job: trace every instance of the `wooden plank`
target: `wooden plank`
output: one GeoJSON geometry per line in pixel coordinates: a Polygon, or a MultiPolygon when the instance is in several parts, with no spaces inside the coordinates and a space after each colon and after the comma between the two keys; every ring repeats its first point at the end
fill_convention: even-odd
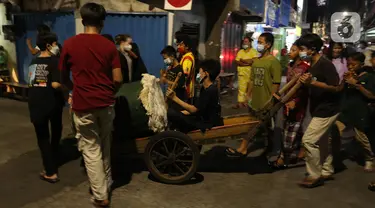
{"type": "Polygon", "coordinates": [[[250,121],[245,123],[239,124],[227,125],[219,127],[206,131],[204,134],[200,131],[193,132],[188,134],[194,141],[200,140],[204,140],[216,138],[220,138],[234,136],[240,135],[246,133],[254,126],[259,122],[257,121],[250,121]]]}
{"type": "MultiPolygon", "coordinates": [[[[188,134],[194,141],[198,142],[202,140],[208,140],[218,138],[222,138],[241,135],[246,133],[258,123],[258,121],[249,121],[244,123],[228,125],[217,127],[214,128],[205,132],[204,134],[200,131],[195,131],[188,134]]],[[[141,139],[136,139],[137,152],[140,153],[144,153],[145,147],[147,146],[149,139],[147,138],[139,138],[141,139]]]]}
{"type": "Polygon", "coordinates": [[[23,84],[12,82],[0,82],[1,85],[7,85],[15,87],[25,88],[29,88],[29,85],[25,84],[23,84]]]}
{"type": "Polygon", "coordinates": [[[256,121],[256,118],[254,117],[252,117],[246,114],[246,115],[235,116],[233,117],[228,117],[224,118],[224,125],[227,125],[240,124],[252,121],[256,121]]]}

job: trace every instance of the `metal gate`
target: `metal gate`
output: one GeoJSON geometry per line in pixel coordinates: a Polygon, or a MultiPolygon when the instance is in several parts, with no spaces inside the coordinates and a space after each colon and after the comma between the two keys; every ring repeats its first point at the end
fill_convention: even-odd
{"type": "Polygon", "coordinates": [[[235,73],[236,71],[236,67],[234,63],[237,53],[241,48],[242,32],[242,27],[241,25],[230,22],[225,22],[227,23],[224,23],[222,28],[221,43],[221,56],[220,56],[222,67],[223,70],[228,73],[235,73]]]}
{"type": "Polygon", "coordinates": [[[106,18],[102,32],[104,34],[110,34],[114,37],[119,34],[127,34],[131,35],[134,41],[139,47],[141,56],[146,66],[149,73],[159,77],[161,67],[164,68],[163,60],[160,54],[161,50],[167,45],[168,27],[168,18],[167,13],[109,13],[106,18]]]}
{"type": "Polygon", "coordinates": [[[49,26],[53,32],[57,34],[59,43],[63,45],[64,41],[69,38],[76,34],[74,12],[53,12],[51,13],[30,13],[14,14],[14,24],[16,27],[16,44],[17,62],[18,74],[20,83],[27,83],[28,71],[28,67],[33,58],[33,56],[29,51],[28,47],[26,43],[27,38],[31,38],[34,47],[36,43],[37,30],[37,26],[41,24],[45,24],[49,26]]]}

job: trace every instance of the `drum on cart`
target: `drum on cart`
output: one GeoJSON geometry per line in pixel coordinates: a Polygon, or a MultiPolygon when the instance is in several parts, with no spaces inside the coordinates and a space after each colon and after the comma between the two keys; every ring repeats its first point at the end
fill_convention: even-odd
{"type": "Polygon", "coordinates": [[[123,84],[116,95],[114,130],[115,138],[126,139],[132,139],[150,136],[157,132],[163,131],[167,125],[167,112],[163,94],[156,78],[152,75],[144,74],[142,81],[123,84]]]}

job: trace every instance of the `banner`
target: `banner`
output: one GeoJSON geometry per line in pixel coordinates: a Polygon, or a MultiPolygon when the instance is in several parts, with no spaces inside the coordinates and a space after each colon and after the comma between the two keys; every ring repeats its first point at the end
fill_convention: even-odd
{"type": "Polygon", "coordinates": [[[194,0],[165,0],[164,9],[167,10],[191,10],[192,6],[192,1],[194,0]]]}
{"type": "Polygon", "coordinates": [[[273,3],[273,1],[272,0],[268,0],[267,3],[267,5],[266,24],[272,27],[277,28],[279,27],[279,13],[280,11],[277,5],[278,4],[273,3]]]}

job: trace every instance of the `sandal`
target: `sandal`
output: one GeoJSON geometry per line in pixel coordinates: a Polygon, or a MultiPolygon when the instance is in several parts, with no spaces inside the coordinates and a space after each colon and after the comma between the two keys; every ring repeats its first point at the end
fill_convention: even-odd
{"type": "Polygon", "coordinates": [[[42,174],[41,172],[39,178],[42,180],[53,184],[56,183],[60,181],[59,177],[53,178],[47,178],[45,172],[43,175],[43,171],[42,174]]]}
{"type": "Polygon", "coordinates": [[[288,168],[288,166],[285,162],[283,157],[279,156],[276,161],[272,162],[269,163],[271,167],[271,168],[275,169],[280,170],[288,168]]]}
{"type": "Polygon", "coordinates": [[[234,157],[236,158],[245,157],[249,154],[243,154],[234,149],[227,147],[229,148],[226,148],[225,152],[228,157],[234,157]]]}
{"type": "Polygon", "coordinates": [[[375,193],[375,182],[370,182],[368,186],[368,188],[370,191],[374,191],[375,193]]]}
{"type": "Polygon", "coordinates": [[[303,181],[299,183],[300,186],[304,188],[313,188],[324,185],[325,180],[321,177],[315,179],[307,177],[303,180],[303,181]]]}

